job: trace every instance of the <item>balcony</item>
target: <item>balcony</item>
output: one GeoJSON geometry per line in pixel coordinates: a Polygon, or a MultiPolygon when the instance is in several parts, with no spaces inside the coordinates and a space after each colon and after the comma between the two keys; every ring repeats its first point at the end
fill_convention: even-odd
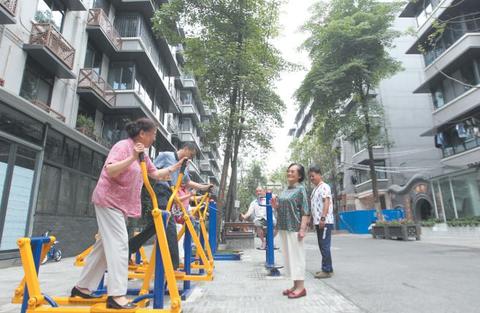
{"type": "Polygon", "coordinates": [[[472,111],[480,106],[480,88],[472,88],[460,96],[452,100],[433,112],[433,116],[434,126],[438,127],[446,124],[453,120],[455,120],[464,115],[468,112],[472,111]]]}
{"type": "Polygon", "coordinates": [[[151,78],[156,87],[157,85],[167,102],[168,100],[169,110],[178,114],[179,110],[175,99],[172,95],[163,76],[160,65],[160,60],[157,48],[154,44],[152,38],[148,35],[145,34],[140,37],[121,37],[122,44],[119,53],[113,54],[110,60],[113,61],[134,61],[138,66],[139,71],[146,77],[151,78]]]}
{"type": "Polygon", "coordinates": [[[186,104],[182,103],[179,107],[180,107],[181,114],[184,115],[193,116],[195,120],[196,123],[200,123],[201,121],[201,117],[199,112],[194,104],[186,104]]]}
{"type": "Polygon", "coordinates": [[[201,160],[199,166],[200,164],[200,169],[201,171],[206,173],[210,175],[214,175],[212,165],[211,165],[209,160],[201,160]]]}
{"type": "Polygon", "coordinates": [[[103,78],[92,69],[80,69],[79,77],[77,89],[77,93],[88,103],[92,104],[101,111],[105,111],[106,109],[110,109],[115,107],[116,99],[115,91],[113,89],[103,78]]]}
{"type": "Polygon", "coordinates": [[[67,121],[66,120],[65,116],[58,112],[50,108],[50,106],[38,100],[31,100],[30,102],[41,109],[48,113],[50,115],[59,120],[63,122],[67,121]]]}
{"type": "Polygon", "coordinates": [[[188,130],[179,130],[178,132],[179,140],[182,142],[191,142],[195,143],[196,147],[198,151],[201,151],[201,148],[199,144],[199,141],[196,135],[193,134],[192,131],[188,130]]]}
{"type": "MultiPolygon", "coordinates": [[[[372,181],[370,180],[365,181],[365,182],[355,185],[355,191],[357,194],[362,193],[368,192],[372,192],[372,181]]],[[[377,184],[379,192],[380,191],[387,190],[388,188],[388,179],[377,179],[377,184]]]]}
{"type": "MultiPolygon", "coordinates": [[[[352,156],[352,163],[361,163],[366,161],[369,160],[368,151],[366,148],[364,148],[352,156]]],[[[383,159],[385,155],[384,147],[378,146],[374,146],[373,149],[373,153],[374,159],[383,159]]]]}
{"type": "Polygon", "coordinates": [[[111,55],[121,49],[121,38],[118,32],[106,14],[102,9],[96,8],[98,9],[90,9],[89,11],[86,30],[89,34],[89,39],[92,39],[101,49],[107,53],[107,55],[111,55]]]}
{"type": "Polygon", "coordinates": [[[15,24],[16,22],[15,16],[16,14],[17,0],[0,0],[0,24],[15,24]]]}
{"type": "Polygon", "coordinates": [[[180,44],[176,46],[175,50],[176,58],[178,63],[183,64],[185,63],[184,52],[183,46],[180,44]]]}
{"type": "Polygon", "coordinates": [[[195,160],[191,160],[189,163],[188,167],[188,171],[190,176],[193,180],[193,181],[200,182],[199,180],[202,180],[199,169],[199,166],[195,160]]]}
{"type": "Polygon", "coordinates": [[[82,0],[61,0],[61,2],[63,2],[66,8],[71,11],[85,11],[86,9],[86,7],[82,0]]]}
{"type": "Polygon", "coordinates": [[[464,142],[463,146],[451,147],[448,151],[444,148],[443,153],[444,157],[441,161],[442,164],[448,167],[458,167],[462,168],[466,166],[471,167],[475,167],[478,163],[480,159],[480,138],[477,137],[464,142]]]}
{"type": "Polygon", "coordinates": [[[423,1],[409,1],[408,3],[400,15],[400,17],[407,17],[416,18],[417,26],[417,35],[420,36],[426,32],[432,25],[435,20],[441,17],[441,16],[450,6],[455,0],[441,0],[433,7],[423,8],[423,1]]]}
{"type": "Polygon", "coordinates": [[[480,49],[480,33],[466,33],[456,42],[433,61],[425,70],[425,80],[423,84],[414,91],[414,93],[429,93],[431,83],[433,83],[444,77],[441,72],[448,72],[450,69],[458,67],[460,62],[469,57],[475,57],[479,55],[480,49]]]}
{"type": "Polygon", "coordinates": [[[197,85],[195,80],[193,76],[186,74],[181,77],[182,83],[184,87],[185,88],[189,88],[194,89],[192,88],[197,88],[197,85]]]}
{"type": "Polygon", "coordinates": [[[152,18],[154,13],[159,7],[163,3],[169,2],[166,0],[112,0],[112,3],[117,10],[127,12],[139,12],[148,19],[152,18]]]}
{"type": "Polygon", "coordinates": [[[75,55],[75,50],[68,42],[55,28],[52,24],[43,23],[41,24],[33,24],[29,44],[24,44],[23,48],[31,57],[44,66],[44,68],[59,78],[72,79],[76,77],[72,71],[75,55]]]}

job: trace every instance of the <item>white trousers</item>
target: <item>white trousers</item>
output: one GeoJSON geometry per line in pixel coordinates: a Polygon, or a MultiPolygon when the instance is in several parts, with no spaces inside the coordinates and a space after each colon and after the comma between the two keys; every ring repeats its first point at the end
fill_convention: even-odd
{"type": "Polygon", "coordinates": [[[284,259],[284,272],[286,277],[290,277],[293,281],[300,280],[305,280],[305,263],[306,265],[305,257],[304,240],[298,240],[298,232],[294,232],[281,230],[279,232],[282,244],[282,251],[284,259]]]}
{"type": "Polygon", "coordinates": [[[100,238],[95,243],[93,249],[86,259],[86,263],[83,269],[79,280],[77,286],[92,291],[96,290],[106,270],[108,270],[106,281],[107,287],[107,292],[109,296],[121,296],[126,295],[128,282],[128,236],[125,217],[121,211],[115,209],[95,207],[96,216],[100,238]]]}

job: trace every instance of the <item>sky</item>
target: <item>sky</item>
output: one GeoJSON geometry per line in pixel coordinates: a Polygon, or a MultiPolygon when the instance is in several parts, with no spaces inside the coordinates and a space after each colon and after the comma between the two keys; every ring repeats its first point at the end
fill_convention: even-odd
{"type": "Polygon", "coordinates": [[[270,153],[267,165],[267,171],[271,172],[288,161],[288,146],[291,140],[288,134],[288,130],[293,127],[297,106],[293,98],[294,93],[301,83],[307,72],[310,63],[308,55],[305,51],[300,51],[299,48],[306,38],[307,34],[300,31],[301,27],[309,17],[309,9],[311,5],[318,1],[312,0],[285,0],[280,12],[280,35],[274,42],[275,46],[280,50],[284,58],[288,61],[303,66],[305,70],[293,72],[283,72],[279,80],[276,84],[278,94],[287,106],[287,108],[283,115],[284,124],[282,128],[277,128],[274,132],[273,136],[274,140],[272,144],[274,148],[270,153]]]}

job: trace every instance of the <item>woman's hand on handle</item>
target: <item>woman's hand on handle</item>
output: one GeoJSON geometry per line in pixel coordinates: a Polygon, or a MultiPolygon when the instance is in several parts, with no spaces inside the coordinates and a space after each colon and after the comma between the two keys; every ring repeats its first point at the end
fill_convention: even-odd
{"type": "Polygon", "coordinates": [[[135,159],[138,159],[140,154],[145,152],[145,146],[141,143],[136,143],[134,146],[133,151],[135,159]]]}
{"type": "MultiPolygon", "coordinates": [[[[172,173],[181,168],[181,167],[183,163],[183,162],[188,161],[188,158],[186,157],[184,157],[175,164],[169,167],[169,171],[172,173]]],[[[188,163],[187,164],[188,166],[188,163]]]]}

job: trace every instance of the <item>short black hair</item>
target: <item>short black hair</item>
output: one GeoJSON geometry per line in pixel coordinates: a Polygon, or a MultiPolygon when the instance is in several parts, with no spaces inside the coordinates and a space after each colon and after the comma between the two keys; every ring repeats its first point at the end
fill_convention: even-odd
{"type": "Polygon", "coordinates": [[[140,118],[132,122],[129,122],[125,127],[126,130],[129,137],[130,138],[134,138],[139,135],[141,131],[142,131],[146,132],[156,128],[156,126],[153,121],[148,118],[140,118]]]}
{"type": "Polygon", "coordinates": [[[182,149],[186,149],[190,151],[194,151],[197,152],[197,149],[194,143],[192,142],[186,142],[182,145],[182,149]]]}
{"type": "Polygon", "coordinates": [[[305,170],[304,166],[298,163],[292,163],[288,166],[287,170],[288,170],[293,166],[297,166],[298,168],[298,170],[297,170],[300,177],[299,180],[299,182],[303,182],[305,178],[305,170]]]}
{"type": "Polygon", "coordinates": [[[308,172],[311,173],[312,173],[312,172],[317,174],[322,175],[322,172],[320,166],[316,165],[312,165],[311,167],[310,165],[308,172]]]}

